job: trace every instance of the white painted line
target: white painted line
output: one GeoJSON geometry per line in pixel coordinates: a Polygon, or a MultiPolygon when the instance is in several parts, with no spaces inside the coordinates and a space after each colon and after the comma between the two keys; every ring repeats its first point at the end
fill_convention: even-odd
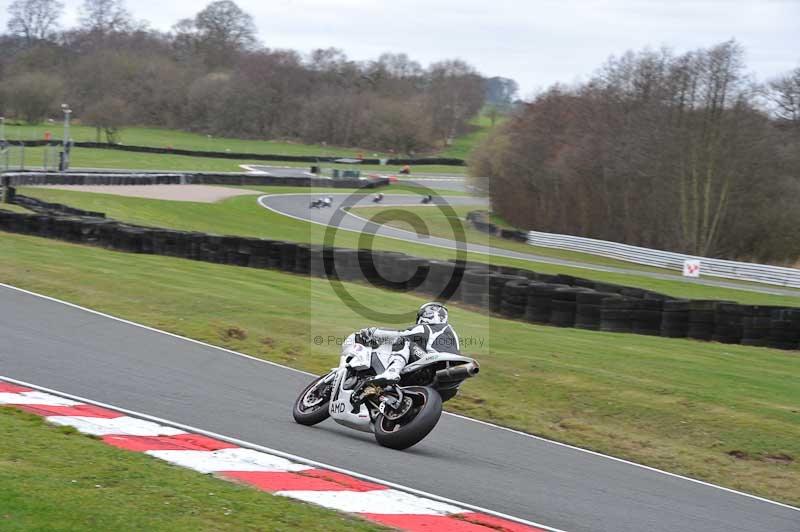
{"type": "Polygon", "coordinates": [[[245,448],[228,448],[215,451],[183,450],[155,450],[145,451],[145,453],[174,464],[204,473],[209,473],[222,471],[275,472],[294,472],[308,470],[310,466],[294,463],[284,458],[245,448]]]}
{"type": "Polygon", "coordinates": [[[484,508],[433,494],[335,466],[316,461],[221,434],[157,417],[79,396],[62,392],[5,376],[0,375],[0,379],[18,385],[36,389],[85,403],[90,404],[117,411],[128,415],[179,429],[183,431],[199,434],[231,443],[246,448],[267,453],[316,468],[325,469],[354,477],[369,482],[383,485],[404,492],[447,504],[497,517],[526,525],[540,528],[552,532],[566,532],[566,531],[484,508]]]}
{"type": "Polygon", "coordinates": [[[172,436],[186,433],[182,431],[169,426],[165,426],[135,417],[125,416],[114,418],[106,418],[75,416],[46,416],[47,421],[59,425],[71,426],[81,432],[95,436],[116,435],[143,436],[172,436]]]}
{"type": "MultiPolygon", "coordinates": [[[[621,463],[727,492],[800,512],[799,508],[751,494],[673,473],[608,455],[505,427],[488,422],[449,412],[443,413],[470,422],[476,423],[528,438],[621,463]]],[[[154,332],[159,333],[238,356],[287,370],[311,376],[318,377],[314,374],[234,351],[127,320],[110,315],[51,297],[6,284],[0,282],[0,286],[58,303],[87,312],[154,332]]],[[[108,406],[101,403],[70,395],[20,381],[0,375],[4,379],[15,384],[54,393],[63,397],[73,398],[101,406],[108,406]]],[[[320,465],[327,468],[356,476],[360,474],[316,463],[311,465],[320,465]]],[[[361,475],[359,478],[389,485],[389,483],[361,475]]],[[[291,455],[281,454],[284,456],[310,463],[308,460],[296,458],[291,455]]],[[[223,437],[227,441],[242,445],[242,442],[223,437]]],[[[499,514],[483,509],[477,510],[495,515],[499,514]]],[[[507,515],[498,515],[502,518],[515,519],[507,515]]],[[[118,407],[110,407],[124,412],[125,410],[118,407]]],[[[200,431],[200,433],[208,435],[211,433],[200,431]]],[[[189,428],[198,432],[200,429],[189,428]]],[[[137,414],[139,418],[146,416],[137,414]]],[[[175,426],[180,426],[174,423],[169,423],[175,426]]]]}
{"type": "Polygon", "coordinates": [[[443,516],[464,513],[463,508],[431,500],[427,500],[398,490],[379,490],[362,492],[352,491],[313,491],[292,490],[288,491],[278,491],[274,493],[349,513],[371,513],[386,514],[439,515],[443,516]]]}
{"type": "Polygon", "coordinates": [[[49,394],[44,393],[37,391],[31,392],[9,393],[0,393],[0,404],[31,405],[54,406],[76,406],[80,403],[49,394]]]}

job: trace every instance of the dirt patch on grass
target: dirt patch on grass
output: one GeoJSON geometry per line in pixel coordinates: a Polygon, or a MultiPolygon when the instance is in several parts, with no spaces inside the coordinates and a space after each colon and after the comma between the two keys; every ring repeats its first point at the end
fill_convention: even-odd
{"type": "Polygon", "coordinates": [[[221,331],[221,336],[226,340],[244,340],[248,337],[246,331],[238,327],[233,326],[225,328],[221,331]]]}
{"type": "Polygon", "coordinates": [[[237,188],[209,185],[43,185],[38,188],[48,188],[71,191],[108,194],[130,197],[176,201],[182,201],[212,203],[232,197],[244,195],[261,194],[259,191],[237,188]]]}
{"type": "Polygon", "coordinates": [[[766,461],[771,462],[783,464],[789,464],[794,461],[793,457],[785,453],[779,453],[775,454],[766,455],[764,458],[766,461]]]}

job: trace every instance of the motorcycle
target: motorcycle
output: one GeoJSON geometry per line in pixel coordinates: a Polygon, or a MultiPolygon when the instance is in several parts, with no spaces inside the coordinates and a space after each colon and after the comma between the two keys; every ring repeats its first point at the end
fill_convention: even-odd
{"type": "MultiPolygon", "coordinates": [[[[373,378],[384,371],[392,351],[392,345],[375,343],[359,334],[351,334],[345,342],[339,365],[329,373],[314,380],[300,393],[293,406],[293,417],[297,423],[308,426],[317,424],[331,417],[339,424],[359,431],[372,432],[379,445],[399,450],[413,446],[426,437],[437,424],[442,412],[442,403],[454,397],[463,381],[478,374],[480,366],[476,360],[458,354],[442,353],[422,354],[421,358],[406,365],[401,372],[401,380],[396,383],[381,382],[373,378]]],[[[405,347],[411,348],[407,340],[405,347]]]]}

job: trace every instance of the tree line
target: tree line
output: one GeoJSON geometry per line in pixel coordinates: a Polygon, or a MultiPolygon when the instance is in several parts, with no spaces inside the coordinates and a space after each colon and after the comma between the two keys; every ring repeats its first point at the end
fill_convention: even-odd
{"type": "Polygon", "coordinates": [[[704,256],[793,264],[800,259],[800,113],[800,67],[763,85],[747,76],[742,47],[733,40],[708,48],[677,55],[667,49],[632,52],[606,62],[589,81],[573,86],[555,85],[521,108],[473,153],[471,168],[474,175],[492,177],[484,186],[490,190],[493,209],[517,227],[590,237],[704,256]]]}
{"type": "Polygon", "coordinates": [[[469,128],[468,121],[480,111],[488,95],[506,105],[513,99],[517,84],[504,78],[485,79],[472,66],[459,59],[443,60],[424,67],[403,53],[386,53],[371,61],[353,61],[337,48],[320,49],[304,55],[292,50],[270,49],[259,43],[252,17],[230,0],[214,0],[193,17],[178,21],[169,32],[156,32],[131,16],[121,0],[83,0],[79,27],[60,30],[59,23],[64,5],[58,0],[15,0],[9,5],[7,32],[0,37],[0,113],[34,123],[59,113],[59,104],[68,101],[78,119],[103,131],[107,140],[115,142],[121,127],[134,124],[170,127],[226,136],[295,139],[299,141],[361,147],[411,154],[443,145],[469,128]]]}

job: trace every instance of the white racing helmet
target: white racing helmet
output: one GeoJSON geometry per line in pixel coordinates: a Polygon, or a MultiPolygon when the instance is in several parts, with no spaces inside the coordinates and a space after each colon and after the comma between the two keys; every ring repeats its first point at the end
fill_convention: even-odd
{"type": "Polygon", "coordinates": [[[448,312],[446,308],[443,304],[436,302],[429,302],[420,307],[417,314],[417,324],[448,324],[448,312]]]}

